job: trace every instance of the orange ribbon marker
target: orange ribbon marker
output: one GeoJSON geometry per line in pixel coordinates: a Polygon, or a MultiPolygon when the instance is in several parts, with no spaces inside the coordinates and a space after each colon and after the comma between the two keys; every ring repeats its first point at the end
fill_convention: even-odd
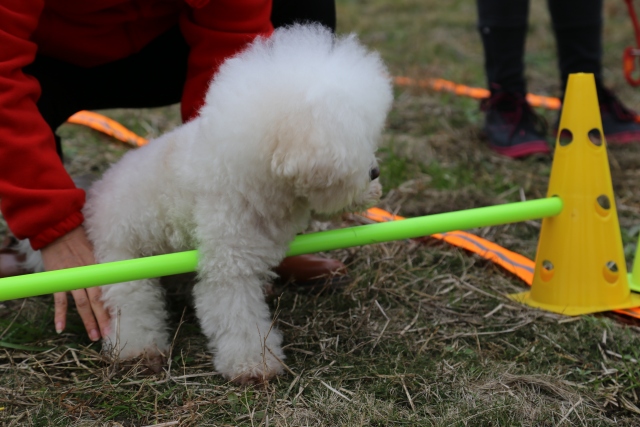
{"type": "MultiPolygon", "coordinates": [[[[468,86],[442,79],[422,79],[416,80],[408,77],[398,76],[394,78],[394,83],[399,86],[414,86],[439,91],[447,92],[476,99],[483,99],[489,97],[490,93],[487,89],[468,86]]],[[[526,96],[528,103],[533,106],[553,110],[559,110],[561,107],[561,102],[559,98],[555,97],[549,97],[528,93],[526,96]]],[[[635,64],[626,59],[625,66],[625,70],[630,67],[629,73],[635,64]]],[[[640,48],[634,50],[633,62],[640,56],[640,48]]],[[[640,123],[640,115],[636,115],[635,121],[640,123]]]]}
{"type": "MultiPolygon", "coordinates": [[[[461,231],[453,231],[429,236],[477,254],[497,264],[508,271],[514,274],[528,284],[532,283],[535,264],[533,261],[517,253],[508,250],[492,242],[467,232],[461,231]]],[[[373,207],[360,215],[368,219],[378,222],[383,222],[406,219],[403,217],[392,214],[382,209],[373,207]]]]}
{"type": "MultiPolygon", "coordinates": [[[[445,233],[428,236],[476,254],[496,264],[515,275],[527,284],[531,286],[535,269],[535,262],[528,258],[517,253],[508,250],[492,242],[470,233],[462,231],[454,231],[445,233]]],[[[376,222],[383,222],[406,219],[404,217],[396,215],[379,208],[374,207],[360,214],[363,217],[376,222]]],[[[617,313],[640,319],[640,307],[626,309],[612,310],[617,313]]]]}
{"type": "Polygon", "coordinates": [[[70,123],[83,125],[111,136],[119,140],[137,147],[148,144],[148,140],[136,134],[114,120],[100,114],[88,111],[80,111],[70,117],[67,121],[70,123]]]}
{"type": "MultiPolygon", "coordinates": [[[[399,86],[414,86],[431,89],[437,91],[447,92],[462,96],[470,97],[476,99],[488,98],[490,94],[489,90],[482,88],[472,87],[441,79],[421,79],[417,80],[407,77],[399,76],[394,78],[394,83],[399,86]]],[[[529,93],[526,98],[530,105],[554,110],[558,110],[561,106],[561,102],[559,98],[542,96],[529,93]]]]}

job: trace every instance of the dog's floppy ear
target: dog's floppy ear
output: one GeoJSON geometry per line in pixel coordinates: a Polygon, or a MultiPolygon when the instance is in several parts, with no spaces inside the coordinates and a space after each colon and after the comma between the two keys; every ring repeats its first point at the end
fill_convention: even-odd
{"type": "Polygon", "coordinates": [[[327,188],[344,178],[345,168],[344,153],[339,153],[336,146],[330,142],[325,142],[314,140],[314,135],[308,134],[304,135],[296,132],[298,134],[279,138],[271,158],[271,170],[275,176],[292,181],[297,196],[307,196],[309,191],[327,188]]]}

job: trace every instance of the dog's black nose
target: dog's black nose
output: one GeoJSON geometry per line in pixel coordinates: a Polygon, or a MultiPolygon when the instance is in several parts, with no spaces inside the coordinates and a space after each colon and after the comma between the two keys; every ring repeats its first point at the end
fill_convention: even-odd
{"type": "Polygon", "coordinates": [[[372,181],[379,177],[380,173],[379,167],[375,167],[371,169],[370,170],[370,177],[371,181],[372,181]]]}

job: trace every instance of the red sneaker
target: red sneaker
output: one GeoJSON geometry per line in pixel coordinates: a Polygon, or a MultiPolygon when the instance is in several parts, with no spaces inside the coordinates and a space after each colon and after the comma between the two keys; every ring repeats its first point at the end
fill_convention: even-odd
{"type": "Polygon", "coordinates": [[[606,141],[611,144],[624,144],[632,142],[640,142],[640,123],[636,122],[636,113],[625,106],[622,103],[611,91],[603,88],[599,92],[599,102],[603,129],[606,141]]]}

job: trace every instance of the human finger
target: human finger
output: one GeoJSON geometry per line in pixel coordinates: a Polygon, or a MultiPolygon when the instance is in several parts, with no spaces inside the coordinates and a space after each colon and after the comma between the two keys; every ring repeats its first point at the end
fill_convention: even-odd
{"type": "Polygon", "coordinates": [[[102,338],[106,336],[111,332],[110,327],[111,321],[109,311],[105,308],[101,297],[102,295],[101,289],[102,288],[98,287],[87,288],[87,292],[93,313],[95,318],[98,323],[102,338]]]}
{"type": "Polygon", "coordinates": [[[66,316],[68,305],[67,292],[60,292],[58,293],[54,293],[54,323],[56,332],[59,334],[65,329],[66,325],[66,316]]]}
{"type": "Polygon", "coordinates": [[[93,341],[98,341],[101,337],[96,319],[86,289],[81,289],[70,292],[74,298],[78,313],[82,320],[89,337],[93,341]]]}

